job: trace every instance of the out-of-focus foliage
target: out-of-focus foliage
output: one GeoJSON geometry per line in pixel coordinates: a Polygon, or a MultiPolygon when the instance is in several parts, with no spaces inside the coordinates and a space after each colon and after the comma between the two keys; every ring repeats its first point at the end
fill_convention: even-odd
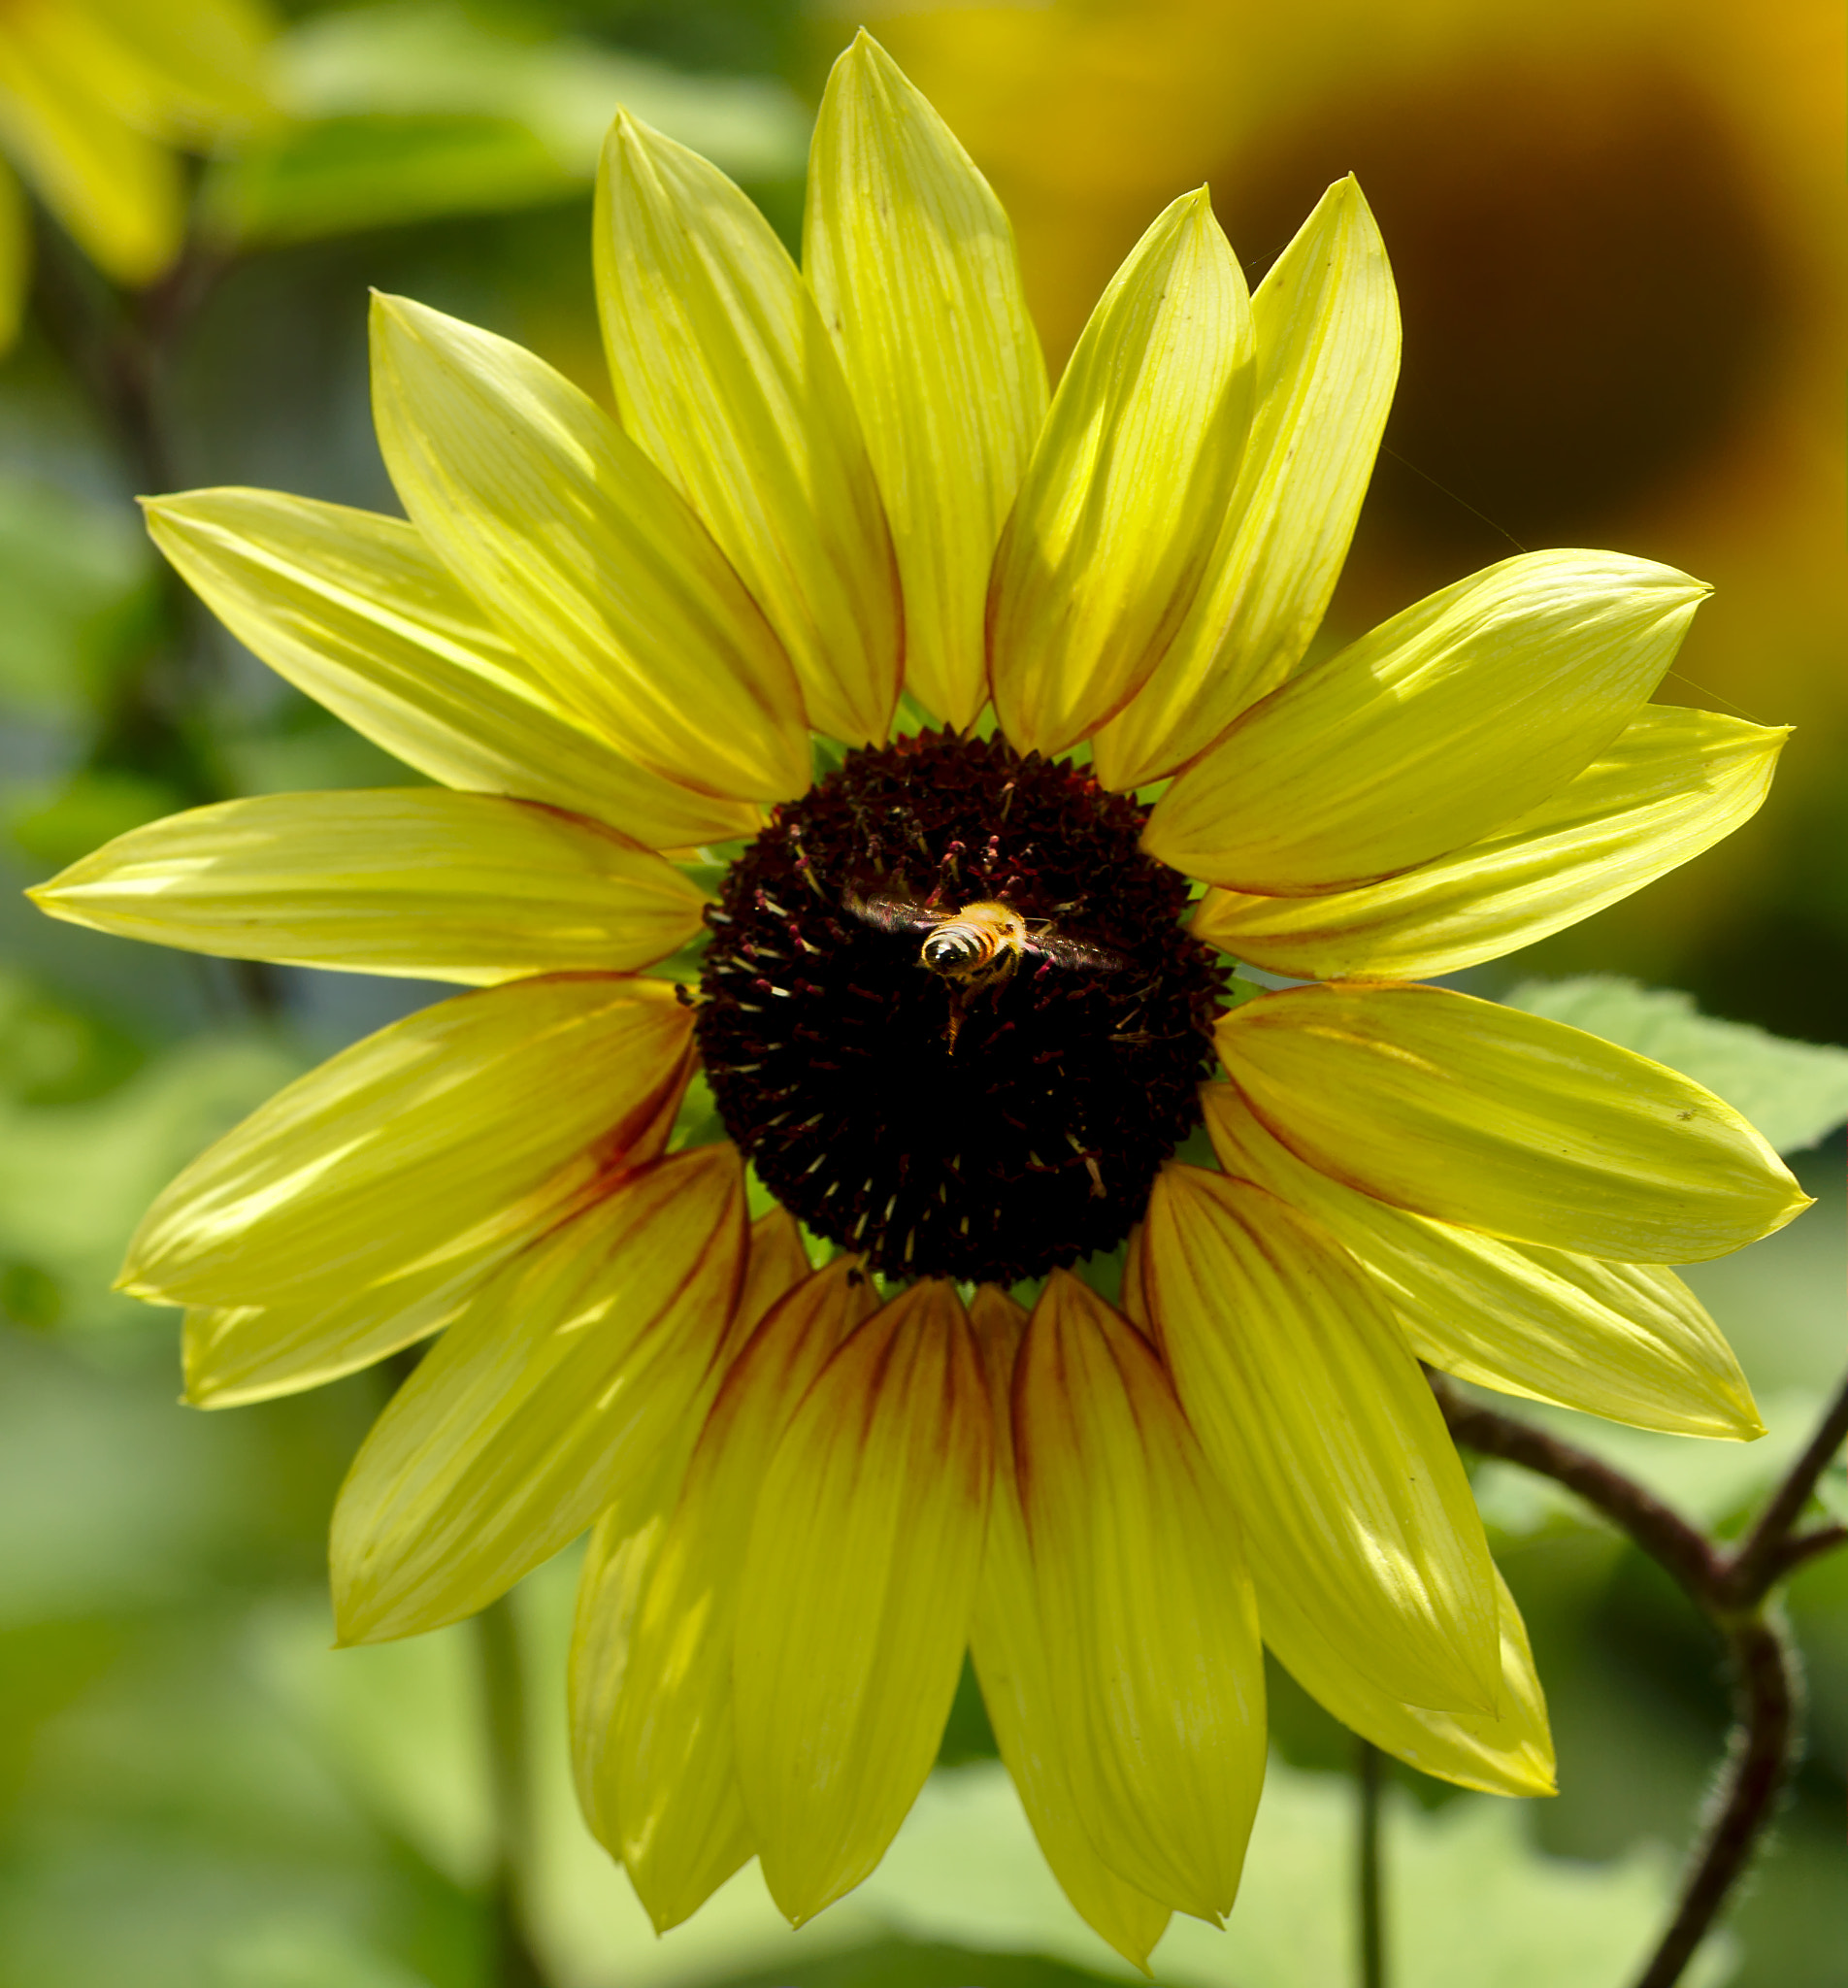
{"type": "Polygon", "coordinates": [[[1812,1148],[1848,1119],[1848,1049],[1778,1039],[1763,1029],[1699,1014],[1691,995],[1675,990],[1645,989],[1633,980],[1608,976],[1590,976],[1556,981],[1526,981],[1502,997],[1513,1006],[1589,1031],[1682,1072],[1710,1088],[1749,1119],[1780,1153],[1812,1148]]]}
{"type": "Polygon", "coordinates": [[[119,282],[144,284],[163,273],[180,250],[186,224],[184,175],[175,149],[202,151],[234,142],[268,116],[262,53],[271,23],[259,0],[165,0],[150,6],[132,0],[10,0],[0,17],[0,351],[9,347],[16,331],[30,261],[17,172],[98,267],[119,282]]]}
{"type": "MultiPolygon", "coordinates": [[[[130,499],[148,489],[244,481],[393,509],[370,428],[363,331],[368,285],[405,292],[524,340],[601,392],[587,257],[589,147],[618,99],[742,175],[793,242],[807,113],[823,63],[848,31],[787,0],[568,0],[333,7],[292,5],[269,73],[278,119],[209,148],[183,276],[123,310],[76,256],[41,268],[40,303],[0,385],[0,1988],[486,1988],[494,1971],[486,1880],[492,1834],[475,1632],[339,1654],[327,1648],[323,1534],[335,1489],[385,1383],[364,1375],[311,1395],[206,1417],[178,1407],[177,1319],[109,1292],[125,1234],[162,1177],[305,1062],[446,989],[233,966],[112,941],[33,915],[15,891],[138,820],[228,795],[412,779],[268,675],[191,609],[148,551],[130,499]]],[[[1813,0],[1767,12],[1636,1],[1274,9],[1208,0],[938,11],[908,4],[874,24],[938,95],[1015,206],[1049,347],[1062,351],[1112,260],[1159,202],[1205,175],[1255,276],[1330,177],[1360,167],[1407,296],[1407,386],[1340,614],[1357,623],[1506,549],[1488,524],[1663,556],[1718,583],[1686,669],[1764,720],[1807,720],[1760,826],[1524,966],[1550,975],[1612,965],[1661,984],[1697,980],[1711,1012],[1837,1040],[1848,925],[1841,744],[1834,432],[1815,417],[1845,289],[1824,236],[1839,174],[1815,138],[1837,69],[1813,0]]],[[[1572,1504],[1506,1468],[1485,1466],[1478,1485],[1547,1683],[1562,1763],[1559,1800],[1515,1806],[1400,1775],[1389,1827],[1389,1904],[1407,1988],[1597,1988],[1625,1979],[1651,1937],[1727,1719],[1716,1650],[1666,1578],[1572,1504]]],[[[967,1679],[935,1786],[876,1878],[798,1936],[779,1928],[750,1872],[659,1943],[570,1806],[559,1689],[570,1556],[519,1595],[539,1692],[536,1933],[562,1988],[1044,1988],[1121,1975],[1063,1905],[1028,1840],[967,1679]]],[[[1691,1279],[1740,1349],[1772,1433],[1753,1446],[1707,1444],[1553,1417],[1702,1516],[1734,1527],[1801,1435],[1842,1360],[1843,1195],[1839,1141],[1799,1162],[1824,1207],[1691,1279]]],[[[1182,1925],[1158,1955],[1158,1980],[1265,1988],[1342,1980],[1348,1969],[1352,1739],[1273,1671],[1278,1762],[1233,1931],[1182,1925]]],[[[1848,1555],[1806,1570],[1789,1601],[1810,1665],[1815,1740],[1772,1855],[1705,1978],[1750,1988],[1834,1988],[1848,1933],[1839,1836],[1848,1742],[1848,1555]]],[[[1796,1146],[1843,1108],[1838,1058],[1770,1044],[1625,983],[1551,981],[1515,998],[1678,1063],[1796,1146]]]]}
{"type": "Polygon", "coordinates": [[[614,103],[699,151],[743,182],[798,179],[807,149],[808,115],[785,83],[759,76],[692,76],[643,55],[623,53],[571,37],[537,34],[511,9],[492,20],[448,0],[404,0],[397,4],[314,17],[283,38],[275,50],[275,94],[297,121],[216,166],[203,195],[206,227],[239,242],[288,241],[468,212],[488,212],[566,199],[589,185],[614,103]]]}

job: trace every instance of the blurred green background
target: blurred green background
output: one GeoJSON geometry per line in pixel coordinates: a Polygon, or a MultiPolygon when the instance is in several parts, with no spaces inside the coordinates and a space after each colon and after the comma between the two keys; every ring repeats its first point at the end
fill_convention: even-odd
{"type": "MultiPolygon", "coordinates": [[[[1328,179],[1357,168],[1393,251],[1405,302],[1405,381],[1333,626],[1345,633],[1520,544],[1609,544],[1689,568],[1717,585],[1664,698],[1801,726],[1764,816],[1691,869],[1471,985],[1606,970],[1695,991],[1708,1011],[1821,1043],[1848,1042],[1848,803],[1838,352],[1848,306],[1840,229],[1838,11],[1803,0],[1749,11],[1717,0],[1267,9],[1221,0],[947,9],[907,3],[868,17],[959,129],[1016,214],[1034,303],[1056,362],[1116,258],[1157,205],[1204,177],[1254,282],[1328,179]]],[[[328,1650],[322,1539],[334,1489],[385,1384],[366,1375],[300,1399],[210,1415],[178,1408],[177,1317],[108,1294],[121,1241],[164,1177],[292,1072],[440,990],[329,975],[249,973],[53,926],[6,889],[0,918],[0,1988],[484,1988],[497,1977],[486,1882],[494,1843],[473,1630],[338,1656],[328,1650]]],[[[411,779],[278,681],[194,613],[155,567],[130,502],[146,489],[242,481],[393,509],[367,414],[366,288],[402,291],[518,338],[600,392],[586,230],[595,143],[618,100],[725,164],[794,242],[808,117],[828,62],[854,23],[781,0],[395,4],[284,9],[266,82],[279,115],[193,170],[194,234],[179,272],[129,314],[52,224],[40,221],[35,304],[0,380],[0,865],[20,887],[142,819],[225,795],[411,779]]],[[[1562,1763],[1557,1802],[1512,1806],[1402,1775],[1390,1810],[1389,1912],[1402,1988],[1615,1988],[1649,1946],[1727,1724],[1717,1649],[1664,1575],[1544,1486],[1494,1466],[1478,1485],[1548,1686],[1562,1763]]],[[[876,1877],[800,1936],[783,1930],[750,1872],[659,1943],[570,1806],[558,1695],[572,1570],[554,1564],[516,1597],[539,1688],[535,1937],[560,1988],[669,1983],[1027,1988],[1123,1973],[1044,1875],[966,1691],[935,1782],[876,1877]]],[[[1844,1361],[1844,1189],[1840,1136],[1798,1161],[1820,1205],[1793,1228],[1693,1279],[1741,1351],[1773,1433],[1748,1449],[1578,1429],[1714,1524],[1735,1524],[1800,1437],[1844,1361]]],[[[1182,1921],[1156,1958],[1162,1982],[1285,1988],[1351,1979],[1352,1741],[1277,1677],[1275,1760],[1243,1899],[1227,1935],[1182,1921]]],[[[1812,1742],[1771,1855],[1698,1979],[1769,1988],[1834,1988],[1847,1945],[1848,1555],[1804,1573],[1788,1605],[1810,1666],[1812,1742]]]]}

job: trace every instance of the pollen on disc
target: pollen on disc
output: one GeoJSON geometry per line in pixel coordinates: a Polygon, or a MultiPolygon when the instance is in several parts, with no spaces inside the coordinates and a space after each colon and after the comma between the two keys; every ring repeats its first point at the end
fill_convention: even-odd
{"type": "MultiPolygon", "coordinates": [[[[696,1027],[721,1119],[773,1193],[813,1230],[890,1275],[1011,1283],[1116,1245],[1141,1214],[1157,1169],[1201,1119],[1197,1088],[1212,1072],[1211,1023],[1225,981],[1214,955],[1182,929],[1186,880],[1137,847],[1145,812],[1072,766],[943,731],[856,752],[800,801],[783,806],[728,874],[713,911],[696,1027]],[[962,907],[1008,907],[1027,935],[1019,952],[966,974],[963,941],[925,961],[924,944],[962,907]]],[[[991,911],[968,921],[976,948],[1016,928],[991,911]]]]}

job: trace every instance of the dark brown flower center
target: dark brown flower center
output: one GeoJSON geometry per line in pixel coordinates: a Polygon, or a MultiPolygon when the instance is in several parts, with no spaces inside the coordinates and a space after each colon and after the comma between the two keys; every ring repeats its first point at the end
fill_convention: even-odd
{"type": "Polygon", "coordinates": [[[943,731],[854,752],[800,801],[782,807],[726,877],[700,984],[697,1038],[724,1125],[777,1199],[813,1230],[888,1275],[1012,1283],[1117,1245],[1142,1212],[1156,1170],[1200,1120],[1197,1087],[1212,1071],[1210,1030],[1225,979],[1212,955],[1182,930],[1186,881],[1137,847],[1145,812],[1072,766],[943,731]]]}

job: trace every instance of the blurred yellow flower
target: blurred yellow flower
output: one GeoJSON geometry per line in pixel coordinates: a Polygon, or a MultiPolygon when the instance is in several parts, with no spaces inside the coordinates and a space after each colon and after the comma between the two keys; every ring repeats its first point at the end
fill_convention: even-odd
{"type": "Polygon", "coordinates": [[[16,336],[29,263],[29,230],[23,190],[5,161],[17,170],[93,262],[116,282],[138,287],[161,274],[179,250],[184,228],[185,190],[175,149],[201,149],[264,113],[258,63],[269,26],[253,0],[0,0],[0,350],[16,336]]]}
{"type": "Polygon", "coordinates": [[[166,1190],[132,1243],[126,1287],[185,1306],[189,1398],[215,1406],[305,1388],[444,1330],[366,1441],[334,1516],[335,1607],[347,1642],[404,1636],[468,1615],[591,1525],[573,1662],[575,1754],[585,1813],[666,1928],[753,1855],[793,1921],[817,1913],[874,1869],[930,1770],[966,1650],[1040,1842],[1080,1913],[1139,1965],[1175,1909],[1216,1920],[1232,1906],[1265,1760],[1262,1640],[1337,1717],[1431,1773],[1507,1794],[1550,1789],[1552,1755],[1533,1660],[1419,1363],[1659,1429],[1749,1439],[1761,1426],[1732,1353],[1666,1264],[1717,1255],[1788,1221],[1803,1197],[1753,1129],[1699,1085],[1564,1025],[1419,983],[1564,926],[1710,845],[1759,805],[1782,734],[1648,702],[1705,589],[1673,569],[1602,551],[1526,553],[1450,586],[1304,670],[1353,528],[1398,367],[1396,295],[1372,216],[1351,180],[1331,187],[1252,297],[1203,190],[1160,213],[1104,293],[1050,396],[1004,213],[943,122],[866,37],[836,66],[815,134],[803,272],[742,193],[695,154],[622,117],[607,144],[595,229],[598,294],[619,421],[510,342],[400,299],[376,307],[376,416],[408,522],[255,490],[202,491],[150,506],[155,538],[231,629],[283,674],[442,786],[236,801],[134,831],[37,893],[54,916],[201,950],[473,985],[347,1050],[254,1113],[166,1190]],[[1306,983],[1238,1000],[1224,952],[1306,983]],[[1121,1249],[1120,1304],[1069,1270],[1121,1249]]]}

